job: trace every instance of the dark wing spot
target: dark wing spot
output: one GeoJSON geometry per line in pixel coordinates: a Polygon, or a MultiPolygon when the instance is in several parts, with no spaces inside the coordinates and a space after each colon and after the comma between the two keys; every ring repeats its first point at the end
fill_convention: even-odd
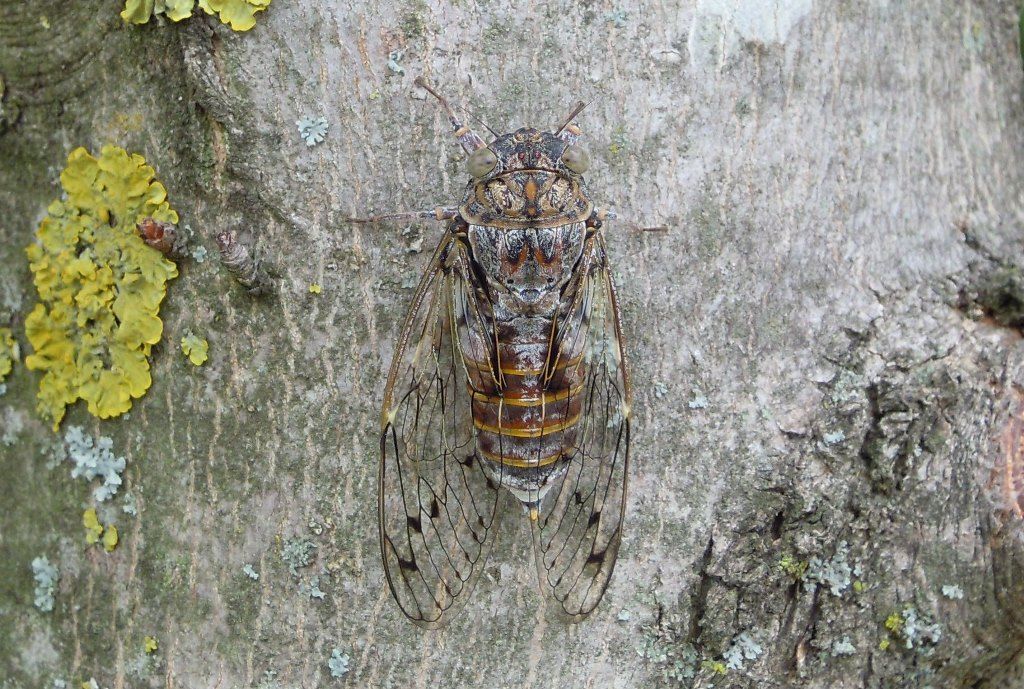
{"type": "Polygon", "coordinates": [[[593,526],[600,521],[601,511],[597,511],[592,513],[588,521],[588,528],[593,526]]]}
{"type": "Polygon", "coordinates": [[[399,558],[398,560],[400,569],[407,571],[417,571],[418,567],[413,559],[406,560],[406,559],[399,558]]]}
{"type": "Polygon", "coordinates": [[[589,556],[587,560],[588,565],[592,564],[599,565],[603,563],[605,558],[606,551],[595,552],[597,553],[592,552],[589,556]]]}
{"type": "Polygon", "coordinates": [[[416,517],[411,516],[407,516],[407,526],[418,534],[422,534],[422,527],[420,519],[416,517]]]}
{"type": "Polygon", "coordinates": [[[437,500],[432,497],[430,505],[429,515],[431,519],[437,519],[440,515],[440,509],[437,500]]]}

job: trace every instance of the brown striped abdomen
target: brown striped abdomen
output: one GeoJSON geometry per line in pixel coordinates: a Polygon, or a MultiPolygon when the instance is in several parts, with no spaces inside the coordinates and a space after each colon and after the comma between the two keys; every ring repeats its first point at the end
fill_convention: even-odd
{"type": "Polygon", "coordinates": [[[516,322],[499,329],[499,353],[501,376],[496,382],[489,366],[483,362],[467,363],[470,374],[473,419],[477,432],[477,444],[483,458],[517,468],[545,467],[554,463],[576,444],[581,404],[581,388],[585,373],[582,351],[560,354],[549,363],[547,354],[549,318],[516,319],[534,321],[519,329],[516,322]]]}

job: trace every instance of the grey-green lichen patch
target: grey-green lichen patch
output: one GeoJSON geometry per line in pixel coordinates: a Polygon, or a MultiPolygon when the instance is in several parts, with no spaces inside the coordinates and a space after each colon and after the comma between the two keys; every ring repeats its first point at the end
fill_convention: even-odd
{"type": "Polygon", "coordinates": [[[322,142],[327,135],[329,124],[323,116],[315,117],[311,115],[307,115],[297,120],[296,124],[300,137],[305,143],[306,147],[312,147],[322,142]]]}
{"type": "Polygon", "coordinates": [[[332,678],[339,679],[345,676],[349,670],[349,665],[350,659],[348,655],[342,652],[340,648],[334,648],[328,661],[329,674],[332,678]]]}
{"type": "Polygon", "coordinates": [[[312,540],[302,537],[297,537],[286,540],[281,552],[281,557],[284,562],[293,576],[299,577],[298,569],[305,567],[311,564],[313,560],[315,550],[317,546],[312,540]]]}
{"type": "Polygon", "coordinates": [[[281,683],[278,679],[276,670],[271,669],[267,669],[262,674],[259,681],[255,686],[256,689],[283,689],[281,683]]]}
{"type": "Polygon", "coordinates": [[[987,37],[985,33],[984,26],[981,21],[974,21],[964,27],[962,34],[962,44],[965,49],[972,52],[981,52],[984,48],[987,42],[987,37]]]}
{"type": "Polygon", "coordinates": [[[130,516],[138,516],[138,506],[136,493],[132,492],[129,492],[124,495],[122,503],[122,512],[130,516]]]}
{"type": "Polygon", "coordinates": [[[601,20],[607,23],[611,24],[617,28],[622,28],[626,27],[629,17],[629,12],[619,8],[618,8],[604,12],[601,16],[601,20]]]}
{"type": "Polygon", "coordinates": [[[839,543],[834,554],[829,560],[825,561],[816,556],[810,559],[804,577],[808,581],[814,582],[823,585],[833,596],[841,596],[851,585],[854,570],[847,561],[849,546],[846,541],[839,543]]]}
{"type": "Polygon", "coordinates": [[[719,656],[709,654],[710,648],[694,639],[694,629],[677,613],[669,612],[659,606],[654,620],[642,626],[640,642],[636,648],[637,654],[652,665],[657,677],[663,685],[671,687],[690,687],[698,675],[709,678],[735,671],[742,671],[766,652],[758,632],[742,631],[731,638],[719,656]]]}
{"type": "Polygon", "coordinates": [[[825,433],[822,437],[822,441],[827,445],[833,445],[840,443],[846,439],[846,435],[842,429],[833,432],[825,433]]]}
{"type": "Polygon", "coordinates": [[[955,584],[946,584],[941,587],[941,592],[944,597],[951,600],[960,600],[964,598],[964,593],[961,587],[955,584]]]}
{"type": "Polygon", "coordinates": [[[54,592],[59,579],[58,569],[55,565],[51,564],[46,556],[40,556],[33,559],[31,566],[36,584],[34,596],[34,604],[40,611],[49,612],[53,610],[54,602],[54,592]]]}
{"type": "Polygon", "coordinates": [[[698,394],[687,402],[687,407],[692,410],[702,410],[708,408],[708,399],[706,396],[698,394]]]}
{"type": "Polygon", "coordinates": [[[88,482],[100,477],[102,483],[93,490],[93,497],[98,501],[102,502],[114,496],[123,482],[121,475],[125,468],[126,458],[117,456],[112,451],[113,441],[110,437],[102,436],[95,440],[81,426],[69,425],[64,436],[68,459],[73,465],[71,472],[72,478],[85,478],[88,482]]]}
{"type": "Polygon", "coordinates": [[[0,435],[0,445],[7,447],[14,447],[17,443],[19,436],[24,429],[27,416],[24,411],[11,407],[5,407],[0,417],[3,423],[3,431],[0,435]]]}
{"type": "Polygon", "coordinates": [[[723,654],[722,659],[729,670],[741,670],[746,662],[755,660],[764,653],[764,648],[753,633],[745,631],[739,634],[731,641],[729,646],[723,654]]]}
{"type": "Polygon", "coordinates": [[[699,664],[699,656],[693,645],[686,640],[687,633],[682,619],[672,614],[660,616],[652,622],[642,627],[640,641],[636,648],[637,654],[651,665],[656,675],[668,686],[685,686],[684,682],[691,680],[695,677],[699,664]]]}
{"type": "Polygon", "coordinates": [[[904,647],[909,650],[914,650],[925,655],[931,655],[935,647],[941,640],[943,635],[941,626],[930,619],[913,606],[906,606],[902,610],[891,613],[884,622],[884,626],[892,636],[901,641],[904,647]]]}
{"type": "Polygon", "coordinates": [[[856,653],[857,649],[850,640],[848,636],[844,636],[840,639],[835,641],[832,646],[832,655],[836,657],[846,656],[850,656],[856,653]]]}
{"type": "Polygon", "coordinates": [[[300,594],[305,595],[312,599],[323,600],[326,596],[326,594],[320,587],[321,580],[319,575],[315,575],[310,578],[308,583],[300,583],[299,588],[300,594]]]}
{"type": "Polygon", "coordinates": [[[154,653],[147,653],[144,648],[132,654],[125,660],[125,669],[129,677],[139,680],[148,680],[152,675],[160,670],[162,665],[160,657],[154,653]]]}

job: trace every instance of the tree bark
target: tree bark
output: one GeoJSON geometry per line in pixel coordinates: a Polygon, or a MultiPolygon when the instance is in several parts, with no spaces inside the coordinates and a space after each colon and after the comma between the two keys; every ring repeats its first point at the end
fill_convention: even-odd
{"type": "Polygon", "coordinates": [[[1021,517],[1024,453],[1022,82],[1017,2],[994,0],[893,3],[715,0],[630,5],[561,3],[514,8],[507,0],[311,3],[275,0],[250,32],[235,33],[203,13],[183,22],[125,26],[112,2],[48,0],[0,7],[0,69],[5,85],[0,141],[0,317],[29,351],[21,324],[37,299],[23,250],[59,189],[57,178],[70,149],[112,143],[145,156],[210,259],[182,261],[163,307],[164,339],[152,352],[153,386],[125,417],[99,422],[78,406],[63,421],[109,437],[128,460],[123,491],[137,496],[137,516],[115,513],[122,543],[111,554],[85,544],[80,515],[93,499],[87,485],[44,459],[57,438],[34,410],[38,375],[17,365],[0,400],[5,488],[0,494],[0,673],[13,688],[97,680],[101,687],[525,686],[532,687],[1001,687],[1020,680],[1024,633],[1021,517]],[[442,228],[435,224],[349,226],[345,217],[454,204],[468,176],[443,114],[411,81],[421,73],[497,130],[555,125],[580,98],[591,102],[579,119],[594,160],[588,179],[595,201],[620,215],[605,228],[619,286],[634,392],[634,464],[624,546],[606,601],[588,621],[567,627],[546,610],[536,584],[528,531],[518,510],[505,513],[489,563],[462,615],[441,631],[423,632],[401,618],[384,585],[375,524],[379,407],[388,365],[413,287],[442,228]],[[217,263],[214,236],[231,229],[265,258],[275,285],[272,295],[254,299],[217,263]],[[52,613],[33,608],[32,558],[45,553],[61,570],[52,613]],[[189,328],[210,341],[210,362],[196,369],[181,355],[177,342],[189,328]],[[304,115],[325,116],[330,126],[324,143],[307,148],[294,125],[304,115]],[[312,562],[292,574],[281,554],[299,538],[316,544],[312,562]],[[346,676],[333,680],[327,663],[335,647],[352,658],[346,676]],[[156,653],[143,653],[145,635],[159,639],[156,653]],[[314,575],[326,597],[310,597],[314,575]]]}

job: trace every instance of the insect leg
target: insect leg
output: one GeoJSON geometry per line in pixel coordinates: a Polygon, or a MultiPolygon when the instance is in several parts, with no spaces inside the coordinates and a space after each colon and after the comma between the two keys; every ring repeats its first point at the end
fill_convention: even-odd
{"type": "MultiPolygon", "coordinates": [[[[589,217],[586,222],[588,228],[593,229],[599,229],[602,225],[604,220],[614,220],[618,218],[617,214],[613,211],[595,208],[589,217]]],[[[668,232],[670,228],[667,226],[641,226],[634,223],[628,223],[627,226],[630,230],[644,232],[656,232],[663,233],[668,232]]]]}
{"type": "Polygon", "coordinates": [[[417,211],[390,213],[370,216],[363,218],[346,218],[347,221],[353,223],[373,223],[391,221],[432,220],[440,221],[455,218],[458,214],[458,208],[446,208],[438,207],[430,211],[417,211]]]}
{"type": "Polygon", "coordinates": [[[588,227],[599,227],[604,220],[613,220],[618,218],[617,214],[613,211],[600,208],[594,208],[586,223],[588,227]]]}

